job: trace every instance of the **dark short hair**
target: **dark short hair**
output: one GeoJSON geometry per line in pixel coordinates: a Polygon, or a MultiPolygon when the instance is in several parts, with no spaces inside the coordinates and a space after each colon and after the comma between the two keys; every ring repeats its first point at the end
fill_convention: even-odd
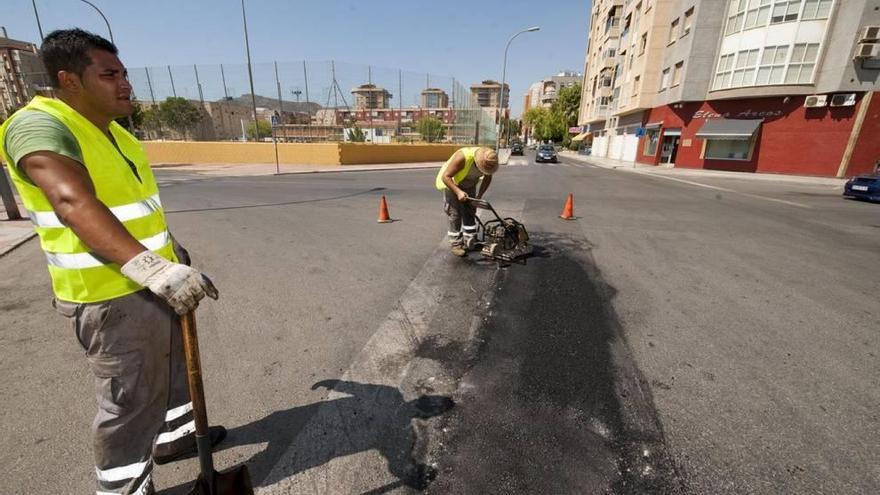
{"type": "Polygon", "coordinates": [[[43,64],[54,87],[59,87],[58,72],[63,70],[82,76],[85,70],[92,62],[87,52],[91,49],[100,49],[118,55],[118,49],[113,43],[100,36],[78,28],[73,29],[57,30],[50,33],[42,40],[41,53],[43,64]]]}

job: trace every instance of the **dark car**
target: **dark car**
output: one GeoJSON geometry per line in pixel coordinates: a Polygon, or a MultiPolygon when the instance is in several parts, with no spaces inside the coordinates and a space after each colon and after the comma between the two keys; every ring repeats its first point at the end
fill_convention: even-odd
{"type": "Polygon", "coordinates": [[[880,201],[880,173],[864,175],[855,177],[847,181],[844,188],[843,196],[872,201],[880,201]]]}
{"type": "Polygon", "coordinates": [[[520,143],[513,143],[511,146],[511,155],[523,155],[523,145],[520,143]]]}
{"type": "Polygon", "coordinates": [[[553,145],[542,145],[537,148],[536,159],[535,157],[536,162],[544,162],[548,161],[556,164],[558,160],[556,151],[553,145]]]}

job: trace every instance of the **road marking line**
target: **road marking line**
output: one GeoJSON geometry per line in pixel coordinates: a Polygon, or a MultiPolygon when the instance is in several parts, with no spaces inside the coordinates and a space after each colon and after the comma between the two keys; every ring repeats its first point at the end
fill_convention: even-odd
{"type": "Polygon", "coordinates": [[[653,177],[678,182],[713,190],[742,195],[748,197],[774,202],[807,209],[812,209],[812,206],[800,203],[743,192],[730,189],[677,178],[660,175],[648,172],[644,172],[634,171],[642,176],[653,177]]]}

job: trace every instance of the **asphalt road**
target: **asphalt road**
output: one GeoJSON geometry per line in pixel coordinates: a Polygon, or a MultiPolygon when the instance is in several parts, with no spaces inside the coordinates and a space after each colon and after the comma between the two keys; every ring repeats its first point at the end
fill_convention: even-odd
{"type": "MultiPolygon", "coordinates": [[[[199,318],[210,418],[230,428],[230,436],[215,461],[219,467],[247,461],[261,493],[499,493],[871,493],[880,492],[880,309],[880,205],[844,200],[829,186],[733,179],[657,176],[595,168],[579,163],[536,164],[528,157],[513,157],[497,176],[488,197],[497,209],[526,223],[536,251],[527,264],[501,268],[472,254],[466,261],[450,256],[443,241],[446,225],[430,171],[357,172],[253,177],[217,177],[163,170],[157,173],[172,230],[221,289],[221,300],[202,305],[199,318]],[[375,223],[379,196],[387,196],[394,223],[375,223]],[[575,194],[575,222],[557,218],[568,192],[575,194]]],[[[48,280],[38,245],[32,240],[0,261],[0,493],[88,493],[93,489],[89,429],[94,406],[90,374],[71,331],[51,307],[48,280]]],[[[155,484],[167,494],[179,493],[198,470],[195,460],[157,467],[155,484]]]]}

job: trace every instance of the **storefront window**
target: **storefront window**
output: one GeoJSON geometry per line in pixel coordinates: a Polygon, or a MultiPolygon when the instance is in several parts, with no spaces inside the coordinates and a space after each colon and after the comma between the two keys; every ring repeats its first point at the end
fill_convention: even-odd
{"type": "Polygon", "coordinates": [[[749,161],[752,140],[726,140],[708,139],[706,143],[704,158],[709,159],[738,160],[749,161]]]}
{"type": "Polygon", "coordinates": [[[660,130],[658,129],[650,129],[646,131],[646,141],[645,143],[644,154],[648,156],[652,156],[656,155],[658,147],[660,130]]]}

